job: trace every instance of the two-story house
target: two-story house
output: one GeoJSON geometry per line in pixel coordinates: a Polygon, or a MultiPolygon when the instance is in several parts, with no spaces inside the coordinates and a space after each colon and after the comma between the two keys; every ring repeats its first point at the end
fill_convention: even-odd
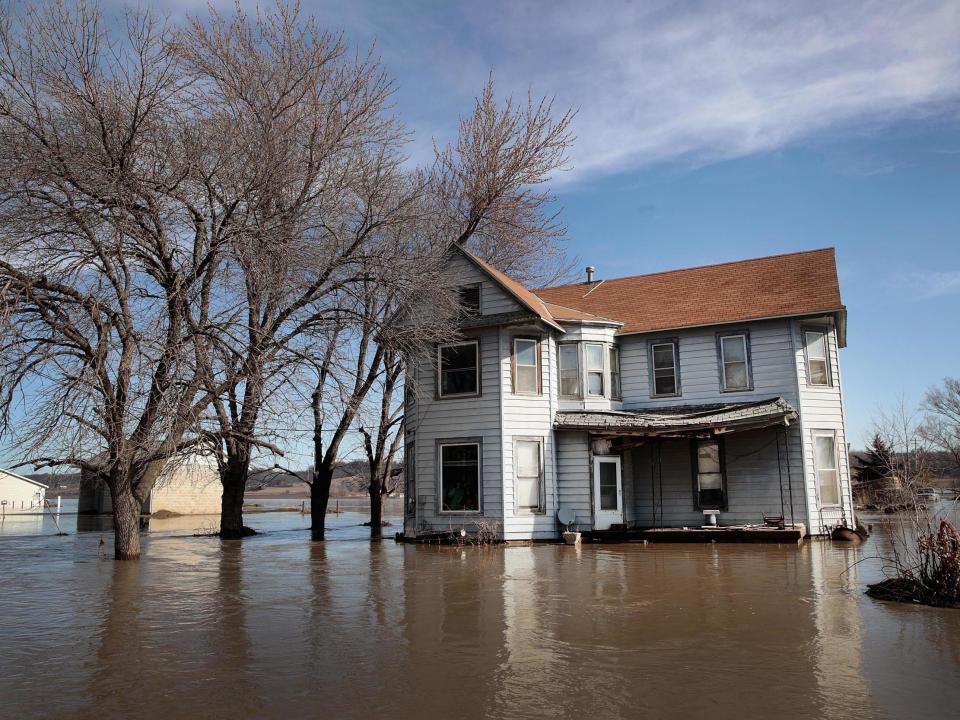
{"type": "Polygon", "coordinates": [[[471,533],[481,524],[501,529],[506,540],[556,539],[562,530],[557,511],[564,509],[581,531],[633,528],[697,528],[715,522],[722,526],[752,526],[774,515],[817,535],[853,521],[838,351],[845,345],[846,315],[841,299],[832,248],[611,280],[588,277],[584,282],[530,291],[460,247],[453,248],[450,262],[467,312],[458,337],[436,347],[433,359],[410,368],[407,382],[416,384],[405,409],[406,496],[404,536],[411,539],[462,528],[471,533]]]}

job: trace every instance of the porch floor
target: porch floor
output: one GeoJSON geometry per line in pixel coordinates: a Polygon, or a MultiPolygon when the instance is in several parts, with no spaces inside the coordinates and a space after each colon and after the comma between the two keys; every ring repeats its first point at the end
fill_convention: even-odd
{"type": "Polygon", "coordinates": [[[593,542],[610,543],[643,542],[660,543],[745,543],[798,544],[806,535],[806,530],[803,524],[798,523],[794,526],[782,529],[762,526],[735,526],[711,528],[689,527],[665,528],[635,528],[615,530],[593,531],[583,534],[593,542]]]}

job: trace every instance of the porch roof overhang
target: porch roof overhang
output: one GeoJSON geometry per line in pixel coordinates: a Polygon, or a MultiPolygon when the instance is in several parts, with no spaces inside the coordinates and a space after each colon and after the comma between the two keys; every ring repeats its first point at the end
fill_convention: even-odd
{"type": "Polygon", "coordinates": [[[781,397],[752,402],[663,407],[641,411],[599,411],[589,410],[561,411],[557,413],[554,424],[556,429],[585,431],[595,434],[616,436],[691,437],[732,433],[769,427],[785,427],[798,418],[797,411],[781,397]]]}

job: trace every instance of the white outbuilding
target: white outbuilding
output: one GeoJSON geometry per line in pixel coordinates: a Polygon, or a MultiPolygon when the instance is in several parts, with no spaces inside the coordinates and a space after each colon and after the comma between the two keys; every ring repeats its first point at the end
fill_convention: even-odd
{"type": "Polygon", "coordinates": [[[0,514],[27,513],[34,513],[42,511],[47,486],[29,478],[4,470],[0,469],[0,514]]]}

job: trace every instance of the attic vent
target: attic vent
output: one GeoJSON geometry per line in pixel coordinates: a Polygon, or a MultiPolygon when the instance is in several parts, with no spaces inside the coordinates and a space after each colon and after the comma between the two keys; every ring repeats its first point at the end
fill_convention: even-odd
{"type": "Polygon", "coordinates": [[[586,272],[586,278],[587,276],[586,283],[592,283],[594,274],[596,270],[594,266],[588,266],[585,268],[586,272]]]}

